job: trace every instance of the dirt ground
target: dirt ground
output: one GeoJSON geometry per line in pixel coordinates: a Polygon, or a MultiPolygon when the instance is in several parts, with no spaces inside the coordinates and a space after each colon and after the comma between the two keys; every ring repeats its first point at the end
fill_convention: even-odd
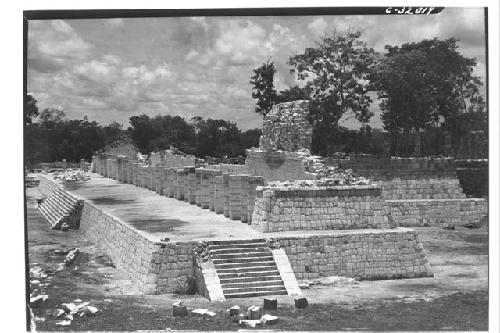
{"type": "MultiPolygon", "coordinates": [[[[331,285],[314,285],[302,291],[310,305],[304,309],[295,309],[292,297],[278,296],[278,310],[265,312],[279,316],[279,322],[272,326],[256,327],[260,329],[287,330],[355,330],[359,331],[386,330],[445,330],[449,331],[466,330],[488,330],[488,232],[486,228],[470,229],[457,227],[456,231],[439,228],[415,228],[426,249],[434,274],[434,278],[374,281],[355,281],[348,279],[340,280],[331,285]]],[[[232,305],[239,305],[242,309],[252,305],[262,305],[262,299],[258,298],[212,303],[199,295],[142,295],[128,279],[113,267],[113,263],[78,231],[63,232],[50,230],[49,225],[36,210],[36,199],[41,196],[37,188],[27,188],[27,203],[29,268],[42,269],[37,277],[32,277],[31,292],[48,295],[48,299],[33,310],[37,331],[119,331],[152,330],[236,330],[241,328],[223,313],[232,305]],[[56,326],[62,320],[54,316],[55,311],[62,308],[62,303],[74,302],[80,300],[98,308],[99,312],[94,316],[75,317],[69,326],[56,326]],[[191,309],[204,308],[216,312],[216,316],[209,318],[191,317],[172,317],[172,303],[180,300],[191,309]],[[68,250],[77,247],[82,251],[71,268],[63,266],[64,256],[54,250],[68,250]]]]}

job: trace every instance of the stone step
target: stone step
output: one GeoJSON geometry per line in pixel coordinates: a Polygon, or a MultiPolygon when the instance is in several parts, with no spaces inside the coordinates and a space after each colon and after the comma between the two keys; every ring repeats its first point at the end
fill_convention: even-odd
{"type": "Polygon", "coordinates": [[[219,275],[220,282],[221,284],[234,283],[245,283],[252,282],[265,281],[269,281],[281,279],[281,277],[278,271],[274,272],[276,273],[268,273],[267,275],[257,276],[246,276],[240,277],[235,274],[236,275],[231,277],[219,275]]]}
{"type": "Polygon", "coordinates": [[[270,248],[266,247],[262,246],[263,247],[257,247],[237,248],[228,248],[210,249],[209,247],[209,251],[214,254],[233,254],[253,252],[268,252],[270,248]]]}
{"type": "Polygon", "coordinates": [[[40,211],[47,216],[53,217],[53,218],[57,220],[61,218],[65,217],[69,215],[69,213],[62,212],[57,210],[51,209],[51,207],[43,206],[44,207],[40,207],[40,211]]]}
{"type": "Polygon", "coordinates": [[[211,245],[225,245],[244,244],[250,244],[259,243],[264,244],[266,243],[265,240],[261,239],[240,239],[240,240],[220,241],[209,241],[208,244],[211,245]]]}
{"type": "Polygon", "coordinates": [[[238,258],[259,257],[266,257],[270,255],[270,251],[251,251],[253,252],[235,253],[222,253],[216,252],[218,253],[212,253],[211,256],[214,259],[223,259],[238,258]]]}
{"type": "Polygon", "coordinates": [[[241,267],[224,268],[215,266],[216,270],[219,275],[223,273],[234,273],[239,274],[237,273],[262,272],[267,272],[277,270],[276,264],[273,262],[272,264],[265,266],[252,266],[244,265],[241,267]]]}
{"type": "Polygon", "coordinates": [[[210,250],[231,249],[246,249],[263,248],[267,248],[267,247],[266,243],[241,243],[237,244],[211,245],[208,246],[210,250]]]}
{"type": "Polygon", "coordinates": [[[68,204],[73,205],[77,203],[78,199],[75,198],[69,195],[65,192],[62,190],[56,190],[51,197],[57,198],[64,202],[68,204]]]}
{"type": "Polygon", "coordinates": [[[55,198],[53,201],[47,202],[42,203],[42,206],[51,207],[51,210],[56,210],[62,212],[68,212],[72,210],[74,206],[70,205],[66,205],[63,203],[58,202],[55,198]]]}
{"type": "Polygon", "coordinates": [[[229,292],[225,291],[224,294],[225,298],[242,298],[259,297],[277,295],[287,295],[287,291],[283,288],[282,290],[261,291],[255,292],[229,292]]]}
{"type": "Polygon", "coordinates": [[[266,261],[258,261],[250,262],[228,263],[215,263],[214,261],[214,265],[217,270],[221,269],[239,269],[243,268],[248,269],[253,269],[259,267],[276,267],[274,260],[270,260],[266,261]]]}
{"type": "Polygon", "coordinates": [[[261,281],[243,282],[234,282],[222,283],[221,281],[222,290],[226,290],[234,288],[238,288],[242,289],[249,288],[266,287],[270,286],[271,287],[280,286],[284,286],[283,282],[280,278],[278,279],[261,281]]]}
{"type": "Polygon", "coordinates": [[[238,278],[245,278],[249,279],[258,278],[265,278],[269,277],[280,276],[279,270],[275,269],[267,269],[270,267],[266,267],[266,270],[254,271],[243,272],[240,270],[236,271],[228,270],[220,271],[222,270],[217,270],[218,275],[220,280],[224,280],[238,278]]]}
{"type": "Polygon", "coordinates": [[[261,262],[274,261],[273,255],[269,254],[265,256],[253,257],[248,257],[226,258],[221,259],[217,258],[213,258],[212,260],[215,265],[220,264],[228,264],[249,263],[251,264],[255,262],[261,262]]]}

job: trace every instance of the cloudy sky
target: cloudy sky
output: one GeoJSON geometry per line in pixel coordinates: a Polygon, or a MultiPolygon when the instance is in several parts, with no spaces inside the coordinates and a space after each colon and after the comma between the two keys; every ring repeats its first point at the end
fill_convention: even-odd
{"type": "MultiPolygon", "coordinates": [[[[253,69],[271,57],[278,69],[274,83],[279,91],[296,83],[286,63],[290,55],[303,52],[306,47],[314,46],[314,41],[329,31],[353,28],[362,30],[362,39],[377,51],[382,52],[385,44],[393,45],[430,38],[458,38],[461,52],[466,56],[476,58],[478,62],[476,73],[485,82],[484,14],[481,8],[447,8],[440,15],[418,16],[336,16],[210,17],[104,19],[30,21],[28,39],[28,90],[39,101],[39,108],[54,107],[62,108],[69,118],[81,119],[86,116],[103,124],[117,121],[127,127],[130,116],[144,113],[153,116],[159,114],[221,118],[237,122],[241,129],[261,127],[261,117],[253,112],[255,102],[251,97],[251,85],[249,81],[253,69]]],[[[377,116],[371,120],[372,126],[382,127],[377,116]]],[[[346,121],[344,125],[355,127],[355,122],[346,121]]]]}

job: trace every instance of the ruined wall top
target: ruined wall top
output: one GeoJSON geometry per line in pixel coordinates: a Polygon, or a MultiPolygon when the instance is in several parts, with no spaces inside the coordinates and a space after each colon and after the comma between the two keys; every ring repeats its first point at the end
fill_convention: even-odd
{"type": "Polygon", "coordinates": [[[270,151],[275,151],[280,150],[294,152],[303,149],[311,150],[312,134],[312,127],[307,118],[309,111],[309,102],[306,100],[300,100],[296,101],[276,104],[269,113],[264,117],[262,134],[259,145],[261,150],[270,151]]]}
{"type": "Polygon", "coordinates": [[[103,150],[104,154],[117,155],[121,155],[126,156],[127,159],[133,160],[137,159],[137,154],[138,150],[134,143],[132,139],[124,135],[119,137],[112,142],[106,145],[106,146],[103,150]]]}

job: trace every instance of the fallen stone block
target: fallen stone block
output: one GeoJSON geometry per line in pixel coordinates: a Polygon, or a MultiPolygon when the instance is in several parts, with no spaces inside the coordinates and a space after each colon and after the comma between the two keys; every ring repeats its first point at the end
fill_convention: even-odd
{"type": "Polygon", "coordinates": [[[177,302],[172,304],[173,308],[172,307],[173,315],[174,316],[187,316],[188,313],[187,308],[181,301],[177,302]]]}
{"type": "Polygon", "coordinates": [[[67,326],[71,325],[71,321],[69,320],[65,320],[57,322],[54,324],[57,326],[67,326]]]}
{"type": "Polygon", "coordinates": [[[199,316],[206,317],[204,316],[212,317],[216,315],[216,313],[212,312],[207,309],[196,309],[191,312],[193,316],[199,316]]]}
{"type": "Polygon", "coordinates": [[[67,313],[77,313],[78,311],[78,306],[73,303],[64,303],[62,304],[63,310],[67,313]]]}
{"type": "Polygon", "coordinates": [[[228,309],[228,312],[229,316],[238,316],[240,313],[240,307],[237,305],[236,305],[232,306],[232,307],[228,309]]]}
{"type": "Polygon", "coordinates": [[[260,319],[260,321],[264,324],[268,325],[272,325],[278,323],[278,319],[279,320],[278,316],[271,315],[267,314],[264,314],[260,319]]]}
{"type": "Polygon", "coordinates": [[[30,300],[30,306],[33,307],[37,307],[44,303],[48,298],[50,296],[46,295],[37,295],[39,296],[31,297],[30,300]]]}
{"type": "Polygon", "coordinates": [[[260,319],[261,315],[260,307],[253,305],[255,306],[250,306],[247,310],[247,315],[249,320],[255,320],[260,319]]]}
{"type": "Polygon", "coordinates": [[[70,266],[73,264],[80,252],[79,248],[74,248],[76,249],[70,250],[65,259],[65,264],[66,266],[70,266]]]}
{"type": "Polygon", "coordinates": [[[452,224],[445,224],[443,227],[443,229],[450,230],[455,230],[455,226],[452,224]]]}
{"type": "Polygon", "coordinates": [[[306,308],[308,306],[308,302],[306,298],[302,297],[300,298],[295,298],[295,307],[298,308],[306,308]]]}
{"type": "Polygon", "coordinates": [[[60,228],[61,231],[68,231],[69,229],[69,225],[67,223],[63,223],[60,228]]]}
{"type": "Polygon", "coordinates": [[[263,303],[263,309],[268,310],[276,310],[277,308],[277,299],[275,298],[264,298],[263,303]]]}
{"type": "Polygon", "coordinates": [[[299,288],[302,289],[309,289],[310,287],[310,285],[308,283],[302,282],[303,283],[299,283],[299,288]]]}
{"type": "Polygon", "coordinates": [[[239,323],[240,326],[254,328],[258,325],[262,325],[261,321],[259,320],[251,320],[248,319],[244,320],[240,320],[239,323]]]}

